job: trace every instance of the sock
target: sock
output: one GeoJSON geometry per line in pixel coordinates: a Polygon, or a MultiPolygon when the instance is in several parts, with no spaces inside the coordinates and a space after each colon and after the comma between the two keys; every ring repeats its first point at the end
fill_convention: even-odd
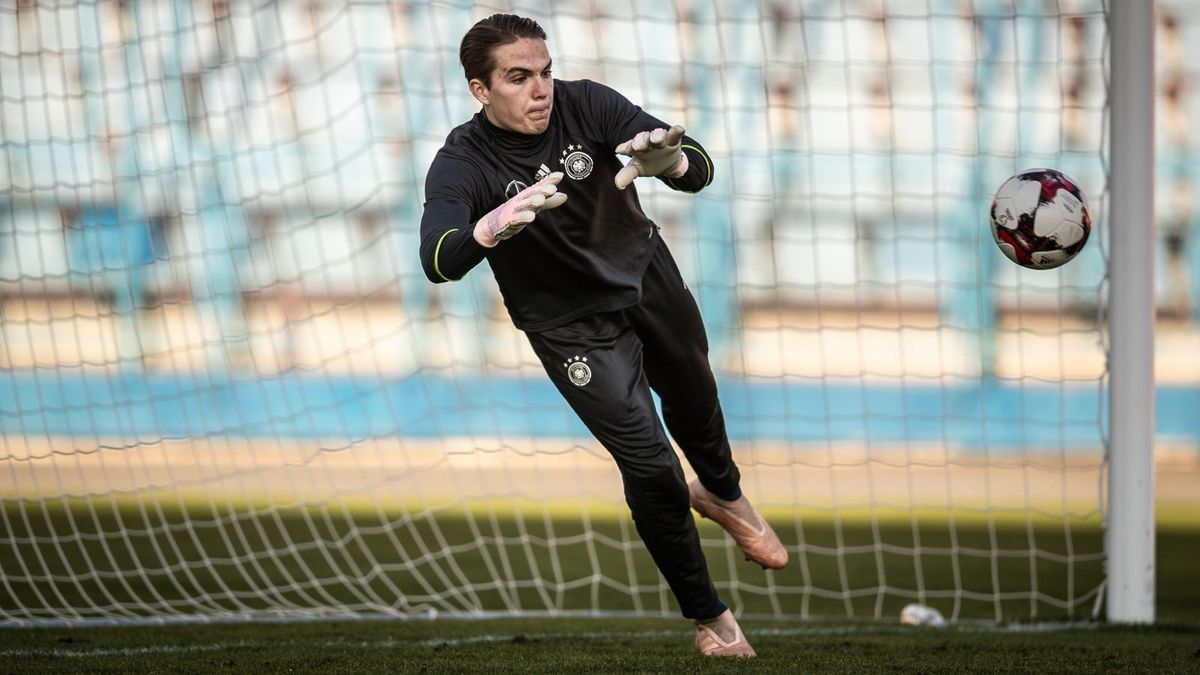
{"type": "Polygon", "coordinates": [[[711,630],[723,641],[727,643],[733,642],[736,638],[737,634],[737,627],[736,620],[731,615],[724,615],[725,609],[715,617],[698,622],[711,630]]]}
{"type": "Polygon", "coordinates": [[[719,599],[717,599],[716,603],[713,607],[708,617],[700,619],[693,619],[697,623],[707,624],[713,621],[728,609],[727,605],[719,599]]]}

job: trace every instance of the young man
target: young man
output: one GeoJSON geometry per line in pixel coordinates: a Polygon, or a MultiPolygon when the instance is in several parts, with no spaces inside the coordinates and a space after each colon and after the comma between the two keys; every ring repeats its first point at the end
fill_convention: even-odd
{"type": "Polygon", "coordinates": [[[783,568],[789,556],[773,531],[742,495],[707,354],[707,339],[698,309],[654,223],[643,212],[632,184],[637,177],[657,177],[673,189],[695,193],[713,181],[712,164],[704,150],[678,126],[666,125],[609,88],[593,82],[553,80],[545,32],[531,19],[499,14],[478,22],[462,39],[460,57],[471,92],[483,110],[451,132],[428,172],[420,248],[424,272],[435,283],[457,280],[486,257],[516,328],[523,330],[546,371],[568,403],[617,462],[636,528],[679,603],[684,616],[697,623],[696,648],[705,655],[754,656],[753,650],[712,584],[689,505],[725,527],[750,559],[768,568],[783,568]],[[699,477],[689,485],[656,411],[650,390],[659,393],[666,427],[699,477]],[[618,154],[633,158],[624,167],[618,154]]]}

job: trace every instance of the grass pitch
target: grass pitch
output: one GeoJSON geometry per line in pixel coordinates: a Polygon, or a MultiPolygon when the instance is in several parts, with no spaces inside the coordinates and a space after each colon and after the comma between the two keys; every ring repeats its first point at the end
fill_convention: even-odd
{"type": "MultiPolygon", "coordinates": [[[[338,513],[339,520],[291,511],[260,512],[249,506],[218,512],[115,504],[109,507],[10,503],[2,510],[9,544],[0,549],[0,606],[8,616],[39,618],[27,609],[61,601],[65,607],[90,608],[95,618],[118,607],[148,619],[166,604],[184,610],[196,598],[194,609],[217,619],[215,623],[102,627],[11,627],[0,631],[0,672],[698,672],[761,671],[874,672],[1077,671],[1200,672],[1200,591],[1194,562],[1200,558],[1200,522],[1193,509],[1160,522],[1157,539],[1157,627],[1129,628],[1088,621],[1102,572],[1102,533],[1092,517],[1071,524],[957,517],[952,531],[935,519],[822,520],[805,514],[802,527],[780,526],[782,537],[805,559],[770,575],[741,560],[711,523],[701,522],[711,568],[722,595],[736,607],[760,659],[738,664],[700,659],[691,652],[692,628],[680,618],[545,617],[236,623],[219,619],[239,611],[270,609],[256,589],[273,586],[272,599],[299,606],[308,599],[332,599],[370,612],[362,598],[379,598],[400,612],[424,605],[450,612],[476,602],[492,612],[545,609],[586,611],[596,603],[605,611],[677,615],[643,549],[619,545],[632,535],[620,517],[594,517],[587,537],[578,518],[537,512],[534,517],[443,513],[430,520],[380,513],[338,513]],[[985,592],[995,586],[1009,594],[998,604],[1006,617],[1037,615],[1036,623],[994,625],[995,601],[961,600],[958,624],[944,629],[901,627],[896,618],[914,581],[912,548],[920,538],[924,587],[985,592]],[[430,593],[440,583],[468,584],[438,601],[430,593]],[[790,617],[804,610],[819,619],[771,618],[774,604],[790,617]],[[594,562],[614,586],[591,584],[594,562]],[[1075,598],[1073,609],[1065,610],[1044,598],[1075,598]],[[830,599],[819,593],[845,584],[849,593],[830,599]],[[288,576],[304,570],[303,584],[288,576]],[[1040,595],[1021,594],[1035,585],[1040,595]],[[543,578],[542,587],[523,582],[543,578]]],[[[930,602],[949,614],[948,601],[930,602]]]]}
{"type": "Polygon", "coordinates": [[[64,629],[60,628],[0,630],[0,671],[19,673],[66,672],[126,673],[141,672],[210,672],[497,673],[520,672],[571,673],[680,672],[820,672],[843,673],[886,672],[1196,672],[1200,667],[1200,630],[1185,626],[1132,629],[1101,626],[908,628],[897,625],[758,622],[743,622],[760,657],[740,663],[701,658],[691,652],[692,631],[683,621],[660,619],[521,619],[497,620],[381,621],[359,622],[64,629]]]}

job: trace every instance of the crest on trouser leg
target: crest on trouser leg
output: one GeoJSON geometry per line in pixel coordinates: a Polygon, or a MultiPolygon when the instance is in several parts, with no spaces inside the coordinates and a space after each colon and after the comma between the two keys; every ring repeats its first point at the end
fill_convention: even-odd
{"type": "Polygon", "coordinates": [[[592,371],[587,362],[587,357],[576,355],[563,364],[567,371],[568,378],[575,386],[583,386],[589,383],[592,377],[592,371]]]}

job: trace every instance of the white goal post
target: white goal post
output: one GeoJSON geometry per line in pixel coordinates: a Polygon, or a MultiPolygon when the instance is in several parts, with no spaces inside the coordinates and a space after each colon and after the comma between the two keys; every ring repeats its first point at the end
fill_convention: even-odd
{"type": "Polygon", "coordinates": [[[1109,496],[1106,515],[1107,587],[1107,618],[1113,622],[1152,623],[1155,617],[1154,415],[1155,233],[1154,206],[1155,184],[1155,1],[1111,0],[1111,170],[1110,262],[1109,273],[1110,395],[1109,496]]]}

